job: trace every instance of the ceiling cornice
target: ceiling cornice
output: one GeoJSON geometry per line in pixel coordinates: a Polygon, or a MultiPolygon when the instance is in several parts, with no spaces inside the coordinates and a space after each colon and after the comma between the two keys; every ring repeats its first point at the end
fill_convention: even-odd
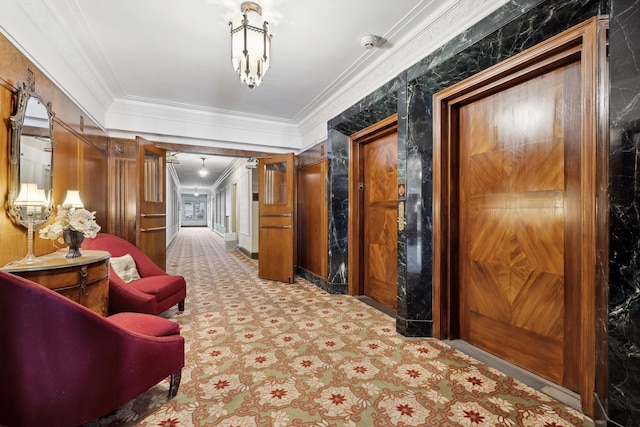
{"type": "Polygon", "coordinates": [[[301,148],[303,150],[326,138],[326,122],[333,118],[386,83],[397,77],[400,73],[414,65],[461,32],[467,29],[505,4],[509,0],[461,0],[440,12],[436,17],[416,25],[417,31],[409,35],[400,43],[400,47],[391,51],[377,62],[361,71],[340,88],[331,93],[326,91],[314,101],[315,108],[307,110],[305,115],[297,118],[296,122],[302,135],[301,148]]]}
{"type": "Polygon", "coordinates": [[[197,145],[204,145],[203,141],[212,141],[217,145],[231,148],[235,144],[247,145],[246,149],[272,150],[276,151],[287,150],[299,151],[300,145],[300,136],[297,126],[290,122],[265,119],[257,116],[227,114],[212,110],[196,109],[138,101],[118,99],[111,106],[107,115],[107,127],[111,132],[144,134],[169,136],[171,142],[184,143],[191,143],[198,141],[197,145]]]}
{"type": "Polygon", "coordinates": [[[3,32],[29,60],[33,62],[71,99],[85,112],[99,124],[104,125],[106,112],[114,97],[99,78],[99,74],[92,69],[88,60],[80,52],[76,45],[59,23],[54,9],[47,0],[8,0],[2,11],[12,17],[2,24],[3,32]]]}

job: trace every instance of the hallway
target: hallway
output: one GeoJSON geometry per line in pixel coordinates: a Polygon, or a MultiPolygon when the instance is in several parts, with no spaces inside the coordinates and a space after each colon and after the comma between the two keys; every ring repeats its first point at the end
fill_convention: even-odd
{"type": "Polygon", "coordinates": [[[185,312],[178,314],[176,306],[162,315],[180,323],[185,342],[186,362],[178,395],[167,402],[168,381],[163,382],[113,413],[86,425],[95,426],[135,425],[140,426],[285,426],[296,425],[319,426],[365,426],[522,425],[589,426],[594,424],[574,410],[437,340],[421,338],[406,338],[396,332],[394,319],[352,297],[329,294],[301,279],[292,284],[273,282],[257,278],[257,262],[236,251],[225,251],[223,238],[205,228],[182,228],[167,252],[167,272],[186,276],[188,289],[185,312]]]}

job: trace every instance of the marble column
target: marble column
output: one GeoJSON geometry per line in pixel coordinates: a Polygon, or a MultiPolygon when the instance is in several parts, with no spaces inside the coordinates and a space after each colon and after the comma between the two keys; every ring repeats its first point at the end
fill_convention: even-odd
{"type": "Polygon", "coordinates": [[[610,225],[609,242],[610,250],[608,300],[609,304],[608,323],[608,363],[609,377],[608,414],[612,425],[635,426],[640,424],[640,198],[640,0],[612,0],[610,23],[610,145],[609,157],[610,225]]]}
{"type": "Polygon", "coordinates": [[[348,236],[348,145],[348,137],[337,130],[329,130],[328,143],[328,192],[330,196],[330,203],[328,208],[329,216],[328,222],[329,228],[329,249],[328,278],[325,289],[328,293],[347,293],[348,236]]]}
{"type": "Polygon", "coordinates": [[[328,190],[330,195],[329,216],[329,247],[328,280],[322,285],[325,290],[331,293],[346,293],[348,286],[348,218],[349,202],[348,198],[349,136],[350,135],[396,113],[397,109],[397,89],[394,82],[382,87],[328,123],[328,190]]]}

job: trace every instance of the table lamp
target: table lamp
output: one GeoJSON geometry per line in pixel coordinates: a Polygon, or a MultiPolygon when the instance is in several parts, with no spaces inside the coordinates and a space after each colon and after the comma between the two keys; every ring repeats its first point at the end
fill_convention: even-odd
{"type": "Polygon", "coordinates": [[[27,255],[18,263],[23,264],[34,264],[43,262],[33,255],[33,249],[34,217],[42,214],[44,208],[49,205],[44,190],[37,188],[37,184],[33,183],[22,183],[17,198],[13,201],[14,206],[23,210],[23,217],[27,219],[28,246],[27,255]]]}
{"type": "Polygon", "coordinates": [[[77,190],[67,190],[67,193],[65,199],[62,204],[63,207],[70,207],[79,209],[84,207],[83,204],[82,200],[80,198],[79,191],[77,190]]]}

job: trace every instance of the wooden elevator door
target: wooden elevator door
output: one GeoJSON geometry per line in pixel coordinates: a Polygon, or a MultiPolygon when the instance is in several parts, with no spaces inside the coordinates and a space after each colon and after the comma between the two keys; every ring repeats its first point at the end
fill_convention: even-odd
{"type": "Polygon", "coordinates": [[[363,278],[364,294],[394,309],[397,308],[397,209],[397,131],[382,136],[364,145],[364,243],[363,264],[364,274],[363,278]]]}
{"type": "Polygon", "coordinates": [[[580,63],[573,62],[459,107],[460,181],[459,187],[460,207],[460,259],[461,337],[473,344],[576,391],[578,386],[577,371],[567,361],[578,360],[578,329],[575,324],[576,309],[571,300],[581,286],[575,276],[569,276],[566,271],[574,271],[576,257],[566,253],[570,248],[579,246],[573,239],[580,239],[579,224],[580,178],[574,168],[580,161],[580,63]]]}

